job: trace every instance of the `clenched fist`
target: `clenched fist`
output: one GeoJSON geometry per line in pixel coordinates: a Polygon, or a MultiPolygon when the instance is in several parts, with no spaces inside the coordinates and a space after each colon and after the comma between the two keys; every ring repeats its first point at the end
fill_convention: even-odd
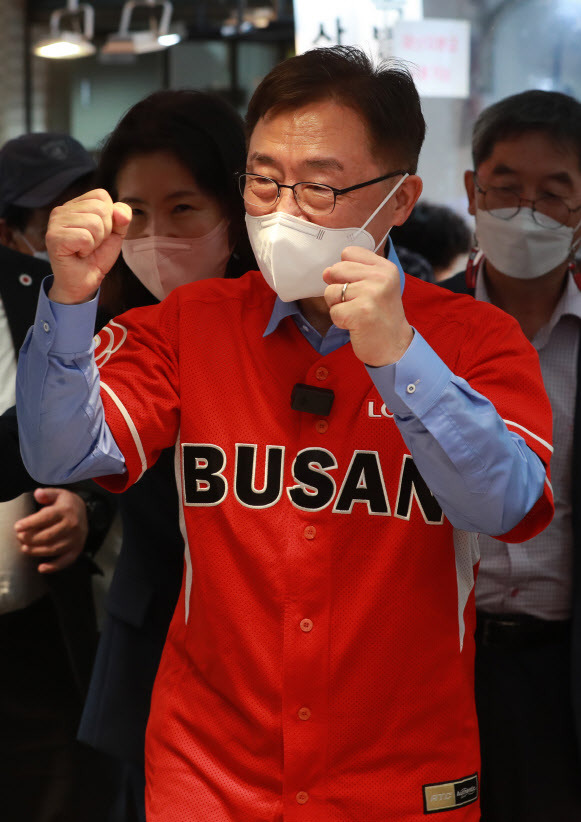
{"type": "Polygon", "coordinates": [[[78,304],[93,298],[105,276],[112,267],[120,252],[121,245],[132,217],[131,207],[124,203],[114,203],[108,193],[101,188],[89,192],[54,209],[51,214],[46,235],[46,246],[49,254],[55,281],[48,295],[53,301],[66,304],[78,304]]]}

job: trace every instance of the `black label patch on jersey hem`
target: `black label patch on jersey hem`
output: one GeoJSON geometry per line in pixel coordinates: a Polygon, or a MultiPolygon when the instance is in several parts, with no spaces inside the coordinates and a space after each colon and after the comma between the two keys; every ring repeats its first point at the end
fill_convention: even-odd
{"type": "Polygon", "coordinates": [[[424,814],[430,814],[463,807],[477,801],[479,795],[478,774],[474,774],[454,781],[424,785],[423,790],[424,814]]]}

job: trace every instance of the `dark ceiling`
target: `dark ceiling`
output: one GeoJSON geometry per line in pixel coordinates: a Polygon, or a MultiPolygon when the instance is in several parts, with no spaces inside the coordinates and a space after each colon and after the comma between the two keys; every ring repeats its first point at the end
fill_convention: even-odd
{"type": "MultiPolygon", "coordinates": [[[[292,38],[292,0],[249,0],[245,2],[241,0],[173,0],[173,22],[181,22],[187,27],[189,35],[194,38],[202,36],[216,35],[225,19],[237,13],[239,9],[274,6],[278,8],[278,21],[269,26],[270,32],[264,29],[263,38],[270,39],[274,36],[278,39],[283,36],[292,38]]],[[[117,29],[124,0],[91,0],[95,15],[95,30],[97,34],[107,34],[117,29]]],[[[57,9],[67,8],[67,0],[27,0],[29,23],[39,24],[48,23],[51,12],[57,9]]],[[[135,9],[134,16],[136,20],[138,14],[147,14],[147,10],[135,9]]]]}

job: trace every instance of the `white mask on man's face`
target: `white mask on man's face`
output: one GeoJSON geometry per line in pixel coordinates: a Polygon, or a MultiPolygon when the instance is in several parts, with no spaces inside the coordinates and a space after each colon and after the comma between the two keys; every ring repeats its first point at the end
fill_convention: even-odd
{"type": "Polygon", "coordinates": [[[574,228],[555,222],[555,228],[547,228],[540,226],[534,221],[532,209],[522,207],[515,217],[504,219],[507,209],[485,210],[476,209],[476,233],[478,244],[487,260],[500,272],[513,278],[522,279],[535,279],[551,271],[566,261],[578,242],[573,242],[574,235],[581,222],[574,228]]]}
{"type": "Polygon", "coordinates": [[[388,236],[389,230],[377,245],[372,236],[365,228],[394,194],[409,174],[405,174],[384,199],[362,227],[340,228],[327,228],[283,212],[274,212],[261,216],[245,215],[250,242],[259,267],[267,283],[283,301],[287,302],[323,295],[327,285],[321,276],[326,268],[340,261],[343,248],[352,245],[377,251],[388,236]]]}

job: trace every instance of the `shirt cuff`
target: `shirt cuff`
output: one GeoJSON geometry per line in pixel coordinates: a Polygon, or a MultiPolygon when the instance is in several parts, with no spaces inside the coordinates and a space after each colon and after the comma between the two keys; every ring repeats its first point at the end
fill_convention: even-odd
{"type": "Polygon", "coordinates": [[[380,367],[366,366],[369,374],[389,411],[397,416],[404,417],[411,414],[420,418],[436,403],[453,376],[451,371],[415,328],[414,336],[410,345],[400,360],[393,364],[380,367]]]}
{"type": "Polygon", "coordinates": [[[35,321],[35,336],[44,341],[47,349],[60,354],[74,354],[88,351],[92,347],[98,303],[98,293],[91,301],[75,305],[67,305],[51,301],[47,295],[52,285],[53,277],[49,276],[43,282],[40,291],[35,321]]]}

